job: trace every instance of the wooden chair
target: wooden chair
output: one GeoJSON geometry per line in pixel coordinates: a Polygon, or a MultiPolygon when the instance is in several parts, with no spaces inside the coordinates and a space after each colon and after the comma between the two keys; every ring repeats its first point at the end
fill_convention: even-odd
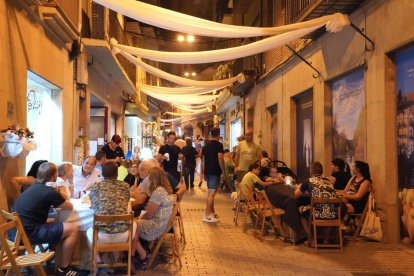
{"type": "Polygon", "coordinates": [[[178,232],[174,224],[175,219],[176,221],[177,213],[179,208],[179,204],[175,204],[172,213],[165,230],[159,239],[150,242],[149,247],[152,253],[151,257],[147,265],[146,270],[150,269],[158,253],[161,246],[166,239],[169,238],[171,243],[172,249],[172,254],[176,261],[177,260],[178,260],[180,269],[182,265],[181,259],[179,254],[178,243],[176,237],[176,233],[178,232]]]}
{"type": "Polygon", "coordinates": [[[266,218],[267,220],[269,217],[275,231],[279,231],[284,238],[285,234],[282,225],[280,216],[284,214],[285,212],[284,210],[277,208],[273,207],[273,206],[270,202],[264,190],[260,191],[259,191],[255,188],[256,196],[257,198],[259,203],[258,208],[258,215],[262,220],[262,228],[260,234],[258,238],[262,240],[265,229],[266,218]]]}
{"type": "Polygon", "coordinates": [[[121,267],[127,267],[127,275],[131,275],[131,261],[133,232],[133,214],[117,215],[100,215],[94,214],[93,230],[92,253],[92,263],[91,261],[92,271],[93,275],[96,275],[98,268],[121,267]],[[113,222],[124,222],[128,224],[128,238],[125,242],[107,243],[99,243],[98,238],[99,224],[102,222],[108,223],[113,222]],[[112,264],[97,264],[97,254],[101,253],[110,252],[116,252],[118,251],[128,251],[128,256],[127,263],[120,262],[119,259],[112,264]]]}
{"type": "MultiPolygon", "coordinates": [[[[353,225],[355,229],[352,240],[355,241],[357,240],[359,236],[367,214],[369,206],[368,201],[367,202],[362,213],[357,213],[347,214],[349,217],[350,224],[353,225]]],[[[374,196],[374,192],[372,190],[369,195],[369,197],[372,196],[374,196]]]]}
{"type": "MultiPolygon", "coordinates": [[[[313,241],[316,254],[319,248],[339,248],[342,252],[343,248],[343,241],[341,227],[341,216],[342,198],[312,198],[311,204],[309,226],[309,231],[308,240],[311,241],[312,239],[312,232],[313,234],[313,241]],[[316,209],[321,207],[319,206],[322,204],[336,205],[335,218],[331,219],[323,219],[316,217],[316,209]],[[338,237],[329,234],[325,235],[317,235],[317,227],[338,227],[338,237]],[[337,238],[339,242],[337,243],[328,243],[318,244],[318,238],[327,239],[337,238]]],[[[308,243],[311,244],[311,242],[308,243]]]]}
{"type": "Polygon", "coordinates": [[[259,216],[258,217],[259,203],[254,197],[254,193],[252,192],[246,195],[243,195],[245,203],[245,215],[243,227],[243,232],[246,232],[247,220],[249,216],[253,219],[254,219],[255,224],[254,233],[256,235],[257,228],[259,216]]]}
{"type": "Polygon", "coordinates": [[[240,200],[240,192],[239,194],[240,189],[240,185],[237,181],[236,183],[235,181],[236,189],[238,193],[235,203],[236,204],[235,209],[233,220],[236,226],[238,222],[239,213],[242,206],[245,206],[245,202],[240,200]]]}
{"type": "Polygon", "coordinates": [[[185,232],[183,222],[183,215],[181,209],[180,203],[181,203],[182,196],[178,196],[176,205],[177,204],[178,205],[177,210],[176,220],[179,228],[180,240],[183,244],[186,244],[185,232]]]}
{"type": "Polygon", "coordinates": [[[54,256],[54,252],[45,252],[35,253],[26,234],[22,223],[17,213],[8,213],[2,210],[1,211],[1,215],[5,222],[0,227],[0,254],[1,258],[0,263],[0,269],[1,275],[3,270],[6,270],[6,275],[12,275],[13,272],[16,275],[23,275],[20,271],[20,267],[35,267],[37,275],[46,275],[42,265],[44,263],[54,256]],[[16,229],[16,235],[14,241],[9,239],[7,233],[11,229],[16,229]],[[26,250],[28,254],[24,254],[26,250]]]}

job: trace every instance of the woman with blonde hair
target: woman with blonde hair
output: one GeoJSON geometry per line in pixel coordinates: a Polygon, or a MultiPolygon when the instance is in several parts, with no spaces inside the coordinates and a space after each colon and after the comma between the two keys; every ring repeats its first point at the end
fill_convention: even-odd
{"type": "MultiPolygon", "coordinates": [[[[166,229],[169,220],[171,216],[176,198],[173,193],[172,188],[163,170],[159,167],[153,167],[149,169],[149,179],[151,196],[145,211],[138,221],[138,229],[139,237],[147,241],[152,241],[158,239],[166,229]]],[[[137,269],[145,269],[147,264],[147,252],[142,246],[138,237],[135,240],[135,249],[139,256],[137,265],[137,269]]]]}

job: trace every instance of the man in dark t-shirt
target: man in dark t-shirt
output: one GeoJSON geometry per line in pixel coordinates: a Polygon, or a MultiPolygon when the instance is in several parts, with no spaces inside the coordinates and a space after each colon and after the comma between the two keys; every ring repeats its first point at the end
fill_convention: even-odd
{"type": "Polygon", "coordinates": [[[60,208],[67,210],[72,210],[73,206],[71,202],[65,200],[58,190],[47,185],[48,182],[55,182],[57,178],[57,168],[54,163],[46,162],[40,165],[37,175],[36,183],[29,187],[25,192],[20,195],[13,206],[13,210],[19,214],[26,233],[29,239],[32,244],[41,244],[46,243],[55,244],[62,241],[62,255],[61,266],[58,270],[56,275],[79,275],[72,268],[68,268],[71,261],[73,251],[76,243],[78,231],[76,226],[70,223],[55,222],[47,223],[48,214],[51,207],[60,208]]]}
{"type": "Polygon", "coordinates": [[[104,146],[103,146],[101,150],[106,153],[106,162],[110,162],[112,161],[118,163],[118,165],[120,164],[122,160],[120,160],[125,158],[123,150],[119,145],[121,144],[122,140],[120,136],[116,134],[114,136],[113,134],[111,141],[109,142],[104,146]]]}
{"type": "Polygon", "coordinates": [[[203,219],[204,222],[211,223],[220,222],[214,208],[214,199],[216,192],[219,187],[220,182],[221,178],[225,176],[224,171],[224,161],[223,157],[224,151],[222,143],[219,142],[220,132],[219,128],[214,127],[211,131],[212,138],[210,142],[202,148],[201,153],[202,162],[201,163],[201,167],[200,178],[204,177],[207,183],[208,190],[208,194],[206,204],[206,214],[203,219]]]}
{"type": "Polygon", "coordinates": [[[158,154],[156,158],[160,161],[162,161],[164,171],[168,172],[170,174],[179,181],[180,181],[180,172],[177,171],[178,159],[182,156],[181,153],[181,149],[176,145],[174,143],[176,139],[176,135],[175,132],[171,131],[167,134],[167,144],[164,145],[160,147],[158,154]],[[168,153],[167,157],[166,153],[168,153]]]}

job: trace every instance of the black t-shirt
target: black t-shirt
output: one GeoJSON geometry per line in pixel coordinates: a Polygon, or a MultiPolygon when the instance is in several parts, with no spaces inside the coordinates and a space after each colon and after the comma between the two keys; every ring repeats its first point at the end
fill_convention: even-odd
{"type": "Polygon", "coordinates": [[[137,179],[138,177],[137,183],[138,186],[142,181],[143,180],[139,178],[139,176],[135,176],[129,173],[128,174],[124,179],[123,181],[129,184],[130,188],[131,187],[134,185],[136,177],[137,179]]]}
{"type": "Polygon", "coordinates": [[[51,206],[56,207],[60,206],[65,200],[56,189],[45,185],[44,183],[37,183],[32,185],[18,197],[13,207],[13,211],[15,211],[18,213],[25,228],[26,232],[30,233],[39,226],[46,223],[51,206]]]}
{"type": "Polygon", "coordinates": [[[182,154],[183,154],[185,158],[185,162],[184,165],[187,166],[193,166],[193,168],[196,164],[196,158],[197,152],[195,148],[190,146],[184,146],[182,150],[182,154]]]}
{"type": "Polygon", "coordinates": [[[176,191],[176,189],[178,185],[180,182],[172,175],[167,172],[165,172],[165,176],[166,175],[168,180],[171,185],[173,191],[176,191]]]}
{"type": "Polygon", "coordinates": [[[202,148],[202,157],[204,157],[205,158],[204,163],[204,174],[207,175],[221,175],[222,172],[221,169],[218,157],[218,153],[224,153],[223,145],[219,141],[213,140],[212,139],[209,143],[202,148]]]}
{"type": "Polygon", "coordinates": [[[334,184],[334,189],[337,190],[344,190],[347,184],[351,177],[349,174],[343,171],[338,171],[340,172],[333,172],[332,175],[336,180],[334,184]]]}
{"type": "Polygon", "coordinates": [[[116,157],[120,157],[125,158],[124,153],[122,148],[118,146],[114,151],[110,148],[109,144],[105,144],[107,145],[103,146],[101,150],[105,152],[107,160],[108,159],[116,159],[116,157]]]}
{"type": "Polygon", "coordinates": [[[167,144],[166,144],[162,146],[161,146],[158,153],[162,155],[166,153],[170,154],[169,155],[169,161],[165,160],[163,160],[163,167],[165,171],[170,172],[177,172],[178,155],[181,153],[181,149],[178,146],[174,145],[171,146],[167,144]]]}

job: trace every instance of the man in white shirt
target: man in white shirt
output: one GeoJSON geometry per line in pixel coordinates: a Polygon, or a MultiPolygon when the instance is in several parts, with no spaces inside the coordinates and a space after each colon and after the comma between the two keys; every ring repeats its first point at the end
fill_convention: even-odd
{"type": "Polygon", "coordinates": [[[82,166],[74,166],[74,176],[73,180],[74,190],[74,197],[79,198],[81,193],[89,189],[96,183],[103,181],[103,177],[101,176],[101,172],[95,168],[96,164],[96,160],[94,156],[89,156],[85,158],[82,166]]]}

